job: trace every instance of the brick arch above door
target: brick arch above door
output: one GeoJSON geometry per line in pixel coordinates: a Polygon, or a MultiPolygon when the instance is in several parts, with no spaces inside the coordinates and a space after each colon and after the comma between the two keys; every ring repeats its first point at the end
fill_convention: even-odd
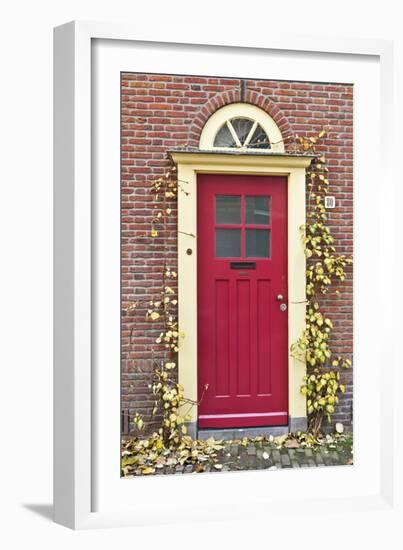
{"type": "Polygon", "coordinates": [[[198,147],[201,133],[204,126],[209,118],[220,108],[233,103],[248,103],[260,108],[270,115],[279,128],[282,135],[285,140],[292,135],[292,129],[286,117],[282,111],[270,97],[252,90],[246,89],[243,100],[241,97],[241,90],[235,89],[222,92],[216,94],[207,101],[193,118],[189,133],[189,140],[188,145],[191,147],[198,147]]]}

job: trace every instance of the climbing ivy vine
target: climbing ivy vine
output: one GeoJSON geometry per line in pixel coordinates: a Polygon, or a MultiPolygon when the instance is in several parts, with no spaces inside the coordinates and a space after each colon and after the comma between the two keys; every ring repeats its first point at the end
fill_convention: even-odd
{"type": "MultiPolygon", "coordinates": [[[[321,311],[320,297],[332,293],[339,294],[339,290],[334,287],[346,280],[346,267],[352,264],[352,257],[336,253],[335,243],[328,222],[328,217],[325,205],[325,199],[330,185],[325,155],[315,155],[307,172],[308,198],[306,224],[300,228],[307,258],[306,281],[306,292],[307,300],[305,329],[298,341],[291,346],[291,355],[307,363],[307,373],[300,391],[307,396],[307,410],[309,417],[309,429],[315,436],[319,432],[324,416],[331,422],[340,394],[345,392],[345,387],[341,382],[341,376],[337,367],[346,368],[351,367],[351,359],[334,355],[330,346],[330,339],[333,328],[333,321],[321,311]]],[[[305,137],[297,137],[298,142],[303,151],[315,154],[315,146],[327,133],[323,130],[317,136],[305,137]]]]}

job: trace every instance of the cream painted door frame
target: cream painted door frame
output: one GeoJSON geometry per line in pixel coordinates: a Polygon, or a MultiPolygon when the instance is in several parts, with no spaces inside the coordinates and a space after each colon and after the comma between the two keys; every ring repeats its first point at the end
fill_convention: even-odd
{"type": "MultiPolygon", "coordinates": [[[[305,292],[306,282],[305,278],[306,262],[300,228],[306,222],[305,203],[305,172],[313,157],[309,155],[294,155],[282,153],[250,154],[217,153],[200,151],[171,151],[171,156],[176,165],[181,186],[188,194],[178,191],[178,279],[179,325],[186,335],[180,342],[178,368],[179,381],[184,387],[186,397],[197,402],[198,397],[197,386],[197,250],[196,239],[190,235],[196,235],[197,227],[197,174],[204,173],[266,175],[282,175],[288,177],[288,338],[289,346],[299,338],[305,326],[305,292]]],[[[306,428],[306,400],[299,390],[307,368],[304,363],[292,357],[289,352],[288,368],[289,384],[289,429],[293,431],[306,428]]],[[[192,417],[191,422],[197,423],[198,413],[196,405],[190,413],[192,417]]]]}

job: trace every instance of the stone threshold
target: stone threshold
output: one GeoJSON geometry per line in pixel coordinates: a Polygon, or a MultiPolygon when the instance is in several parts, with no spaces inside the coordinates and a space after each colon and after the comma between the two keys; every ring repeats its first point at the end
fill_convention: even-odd
{"type": "Polygon", "coordinates": [[[284,426],[257,427],[249,428],[237,428],[215,429],[216,428],[208,429],[197,429],[197,438],[205,440],[211,437],[217,440],[240,440],[245,437],[252,438],[260,436],[271,436],[275,437],[290,433],[289,426],[284,426]]]}

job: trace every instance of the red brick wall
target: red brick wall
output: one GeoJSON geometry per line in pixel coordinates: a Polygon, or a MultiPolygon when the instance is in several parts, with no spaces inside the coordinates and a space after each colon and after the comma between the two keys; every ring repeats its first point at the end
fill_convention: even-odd
{"type": "MultiPolygon", "coordinates": [[[[153,178],[163,175],[169,164],[166,151],[174,147],[197,147],[202,127],[212,113],[225,104],[242,101],[254,104],[265,110],[274,118],[285,138],[294,135],[313,135],[327,127],[328,134],[316,151],[325,153],[328,161],[330,186],[329,194],[336,196],[336,209],[328,211],[330,224],[338,252],[351,255],[353,248],[353,91],[352,85],[259,80],[207,77],[123,73],[121,79],[121,115],[122,121],[121,144],[121,226],[122,304],[137,300],[141,303],[134,313],[122,314],[122,408],[128,409],[132,418],[135,411],[144,414],[146,422],[150,418],[153,402],[149,387],[154,361],[164,356],[158,351],[152,358],[150,350],[160,330],[157,324],[145,321],[146,300],[158,297],[161,287],[161,245],[164,239],[171,267],[176,264],[176,235],[175,210],[170,218],[173,222],[155,239],[143,235],[149,233],[153,209],[159,207],[148,190],[153,178]]],[[[332,348],[336,354],[352,354],[352,273],[350,268],[347,279],[340,287],[341,296],[322,299],[325,312],[334,320],[335,327],[332,338],[332,348]]],[[[342,372],[347,388],[335,419],[349,425],[352,419],[352,370],[342,372]]]]}

